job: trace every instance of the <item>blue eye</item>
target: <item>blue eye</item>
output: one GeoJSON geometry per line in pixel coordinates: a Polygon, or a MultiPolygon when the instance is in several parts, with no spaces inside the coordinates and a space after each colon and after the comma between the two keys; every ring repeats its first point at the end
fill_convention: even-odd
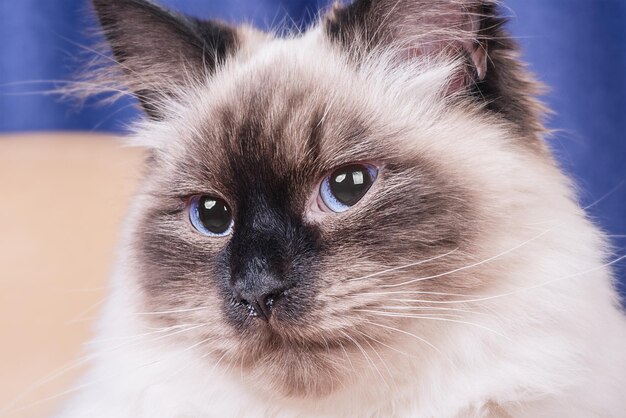
{"type": "Polygon", "coordinates": [[[225,236],[230,234],[232,230],[233,222],[231,209],[223,199],[210,196],[197,196],[192,198],[189,208],[189,215],[190,221],[194,228],[203,235],[212,236],[225,236]]]}
{"type": "Polygon", "coordinates": [[[370,165],[364,164],[353,164],[339,168],[323,180],[320,187],[320,194],[325,205],[333,212],[343,212],[348,210],[362,199],[371,187],[375,180],[378,173],[376,168],[370,165]]]}

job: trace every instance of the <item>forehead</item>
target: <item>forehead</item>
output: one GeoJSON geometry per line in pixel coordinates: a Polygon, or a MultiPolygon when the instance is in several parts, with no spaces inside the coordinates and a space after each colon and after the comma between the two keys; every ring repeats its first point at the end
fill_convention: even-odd
{"type": "MultiPolygon", "coordinates": [[[[402,77],[403,72],[388,73],[375,66],[357,68],[346,61],[343,55],[306,37],[297,39],[273,41],[251,53],[249,57],[232,59],[203,85],[189,90],[186,103],[175,107],[170,121],[159,125],[164,132],[155,132],[167,144],[162,148],[167,163],[160,177],[171,177],[172,187],[187,188],[189,193],[234,189],[232,182],[236,180],[248,187],[260,187],[265,184],[301,186],[315,180],[328,171],[343,164],[362,161],[408,161],[424,149],[429,153],[437,146],[435,138],[443,135],[441,127],[455,125],[435,122],[450,110],[442,111],[445,104],[437,94],[446,83],[445,71],[432,71],[419,66],[403,83],[393,77],[402,77]]],[[[467,135],[466,126],[456,130],[467,135]]]]}
{"type": "Polygon", "coordinates": [[[178,129],[176,140],[179,144],[175,159],[176,165],[181,165],[196,180],[229,189],[234,178],[252,188],[270,182],[275,184],[300,183],[340,165],[352,162],[378,158],[383,154],[373,128],[374,115],[358,99],[337,88],[336,82],[286,56],[279,55],[269,62],[251,67],[250,71],[240,71],[228,77],[222,76],[211,85],[187,112],[184,125],[178,129]]]}

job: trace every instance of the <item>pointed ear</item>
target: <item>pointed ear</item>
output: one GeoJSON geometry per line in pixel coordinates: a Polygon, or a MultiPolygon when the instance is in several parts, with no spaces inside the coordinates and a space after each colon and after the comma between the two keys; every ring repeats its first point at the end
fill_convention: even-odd
{"type": "Polygon", "coordinates": [[[202,79],[214,71],[217,66],[236,50],[238,42],[236,29],[222,23],[213,21],[203,21],[168,11],[147,0],[93,0],[93,4],[105,36],[110,45],[114,57],[125,75],[124,81],[139,100],[147,114],[154,119],[162,118],[162,102],[174,98],[189,84],[202,79]]]}
{"type": "Polygon", "coordinates": [[[488,46],[481,38],[484,27],[495,6],[494,0],[357,0],[346,6],[336,4],[326,20],[326,30],[331,38],[340,42],[354,51],[356,46],[362,53],[377,48],[393,48],[397,53],[399,59],[404,60],[426,55],[438,55],[447,53],[455,56],[464,55],[471,66],[467,75],[476,80],[484,80],[487,70],[487,52],[488,46]]]}
{"type": "Polygon", "coordinates": [[[534,97],[542,90],[519,59],[518,48],[504,28],[506,19],[499,15],[498,0],[356,0],[348,5],[336,5],[326,18],[324,24],[327,36],[358,60],[362,54],[369,54],[378,50],[397,53],[399,60],[408,60],[430,55],[464,59],[467,64],[453,80],[449,90],[465,92],[481,102],[481,107],[490,110],[512,122],[522,135],[539,138],[544,132],[542,119],[545,109],[534,97]]]}

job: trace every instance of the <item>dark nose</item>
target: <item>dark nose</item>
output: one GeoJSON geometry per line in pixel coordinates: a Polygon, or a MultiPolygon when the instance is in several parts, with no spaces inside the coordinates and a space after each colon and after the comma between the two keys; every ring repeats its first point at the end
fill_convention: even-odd
{"type": "Polygon", "coordinates": [[[235,284],[235,296],[240,303],[247,308],[250,316],[255,316],[267,321],[270,319],[275,303],[283,296],[286,289],[283,283],[276,280],[271,277],[265,276],[254,280],[240,281],[235,284]]]}

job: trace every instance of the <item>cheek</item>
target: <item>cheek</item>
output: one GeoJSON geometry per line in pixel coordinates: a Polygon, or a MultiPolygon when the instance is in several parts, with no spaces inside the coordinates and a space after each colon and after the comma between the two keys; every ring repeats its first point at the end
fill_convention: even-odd
{"type": "Polygon", "coordinates": [[[458,269],[468,265],[473,261],[472,254],[478,238],[478,219],[472,194],[461,183],[425,170],[411,169],[391,174],[396,177],[393,192],[383,190],[369,202],[367,207],[344,218],[341,223],[328,224],[324,233],[329,247],[327,257],[322,263],[324,270],[322,274],[326,282],[322,287],[324,291],[320,298],[342,300],[341,304],[327,310],[337,316],[355,315],[355,309],[388,305],[390,299],[415,298],[416,292],[421,292],[434,300],[449,294],[476,287],[481,283],[478,275],[458,269]]]}
{"type": "Polygon", "coordinates": [[[167,213],[156,210],[146,210],[135,227],[131,249],[134,261],[137,265],[138,279],[147,309],[157,312],[205,306],[209,309],[215,309],[217,301],[215,297],[215,260],[224,249],[219,240],[208,239],[193,231],[186,221],[186,213],[176,212],[167,213]]]}

